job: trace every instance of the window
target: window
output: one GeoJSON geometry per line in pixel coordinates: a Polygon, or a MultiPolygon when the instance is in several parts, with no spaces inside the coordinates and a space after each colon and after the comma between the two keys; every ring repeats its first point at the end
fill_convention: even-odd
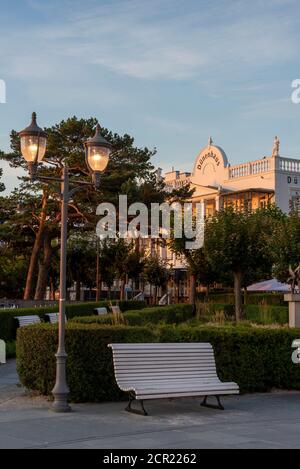
{"type": "Polygon", "coordinates": [[[265,208],[267,207],[267,203],[265,197],[264,197],[260,199],[260,208],[264,209],[265,208]]]}

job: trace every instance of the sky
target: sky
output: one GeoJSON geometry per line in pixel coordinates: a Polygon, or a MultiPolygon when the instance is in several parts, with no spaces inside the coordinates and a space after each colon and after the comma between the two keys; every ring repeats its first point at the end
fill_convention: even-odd
{"type": "MultiPolygon", "coordinates": [[[[12,129],[20,130],[28,125],[32,111],[37,111],[39,126],[50,126],[70,116],[85,117],[97,117],[102,125],[120,134],[128,133],[135,138],[137,146],[157,147],[157,154],[153,159],[153,164],[166,170],[175,169],[191,171],[196,156],[211,136],[216,144],[223,148],[231,164],[252,160],[271,153],[274,136],[278,135],[281,142],[281,156],[300,157],[300,105],[291,101],[292,81],[300,77],[300,30],[299,25],[300,3],[296,0],[184,0],[0,0],[0,79],[6,82],[6,104],[0,104],[0,149],[7,151],[9,147],[9,136],[12,129]]],[[[18,171],[0,163],[4,170],[4,180],[8,191],[18,184],[18,171]]]]}

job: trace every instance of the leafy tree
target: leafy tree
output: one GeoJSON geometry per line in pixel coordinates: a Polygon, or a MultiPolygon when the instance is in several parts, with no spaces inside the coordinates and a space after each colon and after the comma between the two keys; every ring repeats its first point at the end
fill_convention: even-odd
{"type": "MultiPolygon", "coordinates": [[[[5,186],[3,182],[0,181],[0,192],[3,192],[5,190],[5,186]]],[[[3,174],[3,170],[1,167],[0,169],[0,178],[1,178],[3,174]]]]}
{"type": "Polygon", "coordinates": [[[204,247],[205,253],[213,269],[221,273],[227,271],[232,272],[234,280],[235,303],[236,321],[240,320],[242,316],[242,289],[243,279],[248,272],[271,271],[272,261],[269,250],[269,245],[268,241],[272,232],[275,223],[276,224],[282,215],[280,211],[271,207],[266,209],[262,209],[252,213],[240,212],[235,211],[232,207],[219,212],[213,217],[207,220],[205,231],[205,242],[204,247]]]}
{"type": "MultiPolygon", "coordinates": [[[[102,176],[100,190],[96,191],[91,187],[75,195],[69,205],[68,230],[75,230],[80,224],[88,231],[94,229],[96,221],[95,213],[97,205],[102,201],[111,202],[118,206],[118,197],[124,184],[131,180],[138,192],[132,194],[132,198],[138,197],[139,201],[143,201],[142,197],[146,198],[150,192],[160,194],[163,190],[162,186],[156,179],[154,169],[150,161],[155,152],[145,148],[137,148],[134,144],[134,139],[128,135],[120,136],[106,129],[102,129],[102,135],[113,144],[113,150],[108,168],[102,176]]],[[[19,227],[24,226],[31,230],[34,238],[28,270],[24,295],[25,300],[33,297],[38,264],[41,288],[35,294],[42,295],[45,283],[43,278],[50,255],[50,247],[53,239],[57,238],[60,224],[60,207],[59,184],[35,182],[29,181],[27,177],[23,177],[20,188],[16,190],[14,196],[19,199],[22,205],[23,214],[19,221],[19,227]]],[[[85,162],[83,142],[94,133],[96,119],[79,119],[72,117],[47,129],[48,141],[45,162],[39,169],[39,175],[43,176],[60,177],[62,165],[67,164],[69,168],[71,183],[76,183],[78,177],[86,181],[91,181],[85,162]]],[[[0,153],[0,158],[7,160],[11,167],[22,167],[26,170],[26,164],[20,153],[20,144],[19,137],[16,131],[11,132],[11,153],[0,153]]]]}
{"type": "MultiPolygon", "coordinates": [[[[273,257],[274,265],[273,272],[275,277],[280,281],[286,283],[290,276],[289,271],[289,265],[293,270],[299,265],[300,261],[300,213],[293,211],[288,215],[275,228],[273,238],[270,247],[273,257]]],[[[300,285],[298,285],[299,289],[300,285]]]]}
{"type": "Polygon", "coordinates": [[[96,242],[96,238],[90,233],[76,231],[70,234],[68,241],[67,262],[67,276],[69,285],[75,283],[76,297],[76,301],[80,301],[81,287],[84,285],[91,288],[95,286],[96,280],[96,257],[97,253],[96,242]]]}
{"type": "Polygon", "coordinates": [[[165,287],[168,277],[167,270],[164,262],[157,256],[147,257],[143,273],[144,280],[148,282],[150,285],[155,287],[154,300],[154,304],[157,304],[158,288],[161,287],[165,287]]]}

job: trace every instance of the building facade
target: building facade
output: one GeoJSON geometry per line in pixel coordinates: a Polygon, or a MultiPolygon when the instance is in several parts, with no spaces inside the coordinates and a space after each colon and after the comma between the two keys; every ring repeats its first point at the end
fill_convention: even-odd
{"type": "Polygon", "coordinates": [[[197,155],[192,173],[186,172],[173,171],[165,173],[165,183],[170,189],[181,186],[189,182],[195,190],[192,198],[193,202],[203,202],[206,216],[212,215],[215,211],[231,205],[238,210],[254,210],[272,203],[276,204],[282,211],[287,213],[291,208],[300,209],[300,160],[281,156],[279,152],[280,148],[279,138],[275,137],[271,155],[249,162],[231,166],[223,149],[213,143],[211,137],[207,145],[197,155]]]}

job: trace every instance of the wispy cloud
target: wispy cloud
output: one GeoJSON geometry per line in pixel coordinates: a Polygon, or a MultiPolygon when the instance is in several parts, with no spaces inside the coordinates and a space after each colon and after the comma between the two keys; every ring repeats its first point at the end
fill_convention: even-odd
{"type": "Polygon", "coordinates": [[[184,9],[178,0],[154,0],[150,2],[143,0],[95,2],[65,2],[53,15],[50,7],[37,0],[30,0],[30,5],[47,15],[48,24],[31,28],[30,35],[24,32],[13,36],[14,40],[10,47],[17,52],[13,45],[27,39],[26,52],[19,53],[8,63],[10,73],[28,78],[37,74],[41,77],[50,77],[67,67],[69,61],[80,62],[81,66],[94,65],[122,75],[140,79],[162,79],[169,80],[204,79],[214,73],[224,73],[224,78],[243,73],[248,69],[270,66],[279,61],[283,64],[294,56],[298,48],[294,36],[295,20],[290,16],[280,16],[278,9],[281,5],[294,2],[278,0],[274,2],[256,0],[250,4],[236,0],[229,3],[224,1],[214,2],[209,7],[205,1],[205,11],[199,2],[184,2],[184,9]]]}

